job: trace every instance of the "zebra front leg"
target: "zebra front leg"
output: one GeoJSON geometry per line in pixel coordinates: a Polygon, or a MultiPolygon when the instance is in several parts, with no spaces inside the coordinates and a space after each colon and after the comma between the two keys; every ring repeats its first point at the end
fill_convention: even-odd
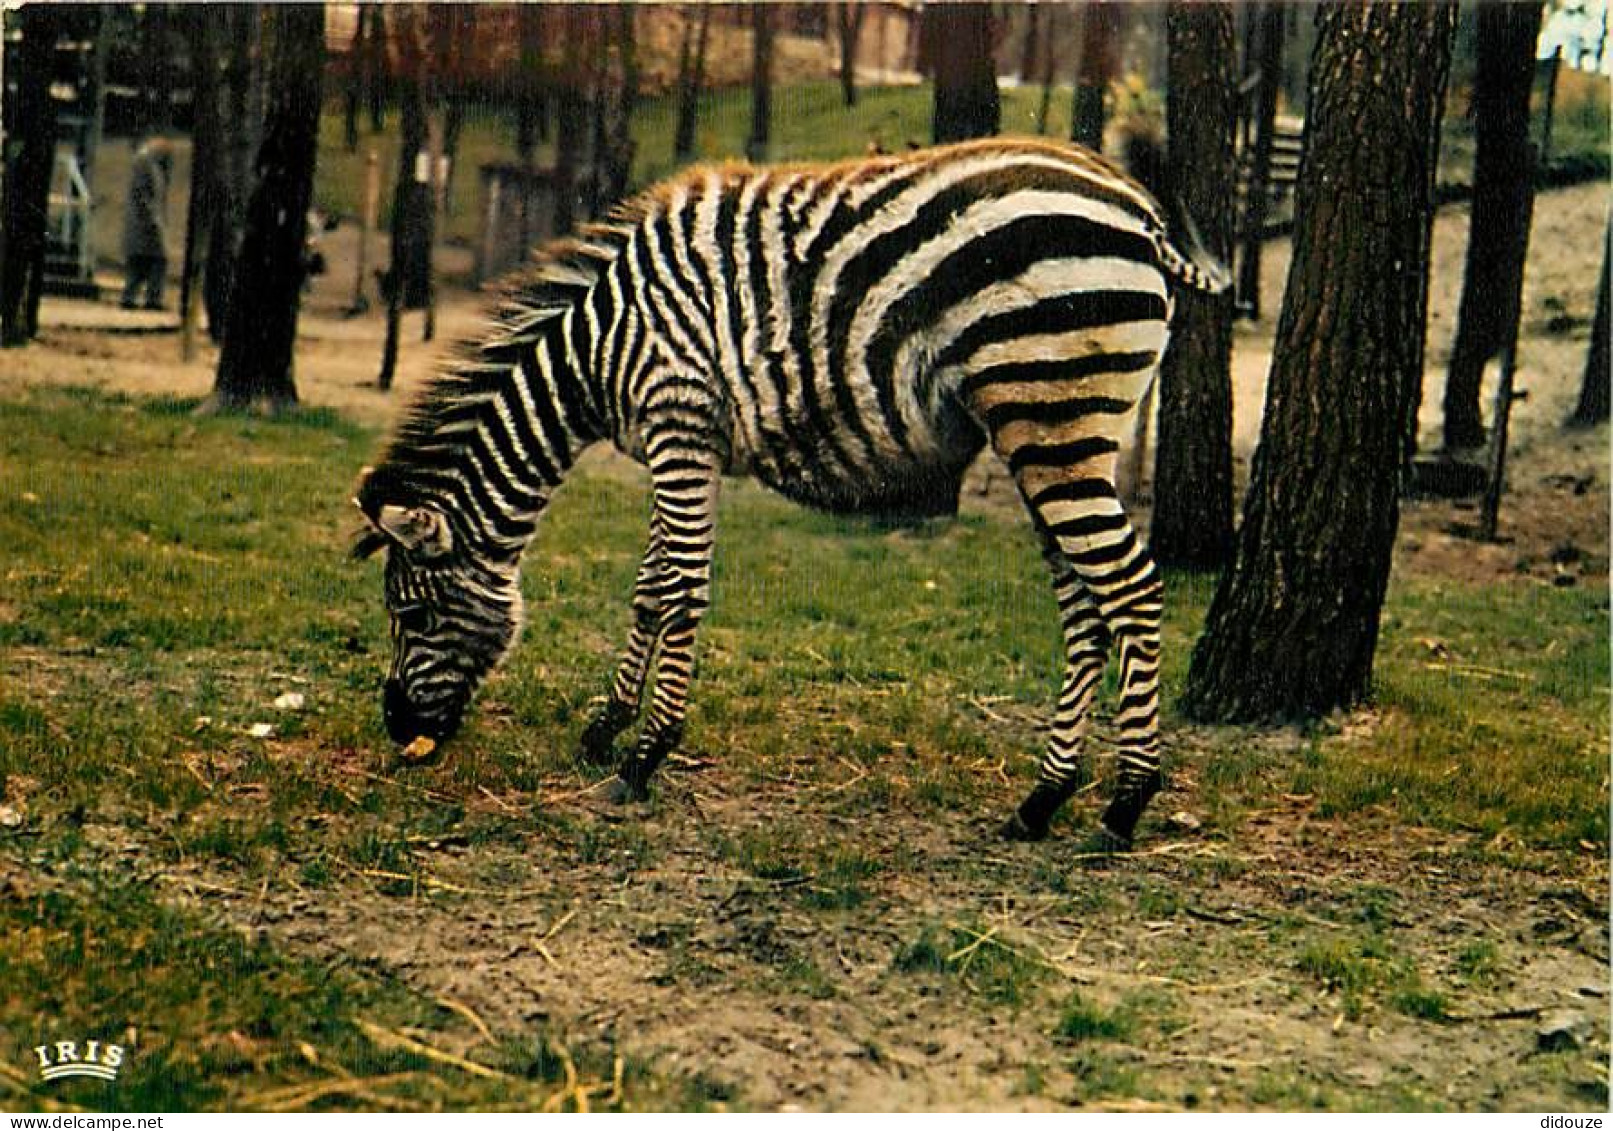
{"type": "Polygon", "coordinates": [[[1084,748],[1089,708],[1104,670],[1110,639],[1104,620],[1083,583],[1069,565],[1055,541],[1043,531],[1043,552],[1052,572],[1065,645],[1066,670],[1049,737],[1034,789],[1001,829],[1007,839],[1027,841],[1045,839],[1053,815],[1074,794],[1090,782],[1090,762],[1084,748]]]}
{"type": "Polygon", "coordinates": [[[658,644],[663,626],[661,617],[662,565],[663,540],[659,515],[652,517],[649,544],[640,564],[633,595],[634,625],[605,703],[595,715],[581,735],[579,757],[592,766],[615,762],[615,739],[637,718],[650,661],[658,644]]]}
{"type": "Polygon", "coordinates": [[[710,603],[710,579],[719,473],[717,459],[681,439],[667,438],[649,444],[650,468],[655,484],[655,512],[663,532],[662,577],[654,686],[647,718],[633,754],[625,760],[618,773],[629,797],[642,800],[648,796],[648,783],[658,766],[681,741],[694,665],[694,651],[699,625],[710,603]]]}

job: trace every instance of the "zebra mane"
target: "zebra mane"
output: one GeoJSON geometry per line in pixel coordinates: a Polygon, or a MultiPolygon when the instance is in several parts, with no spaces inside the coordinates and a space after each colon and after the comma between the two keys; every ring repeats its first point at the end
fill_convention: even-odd
{"type": "Polygon", "coordinates": [[[615,206],[603,219],[580,227],[574,235],[552,240],[534,250],[528,263],[495,281],[483,333],[454,341],[448,348],[442,366],[406,410],[377,468],[366,471],[360,492],[361,506],[374,496],[410,499],[407,470],[417,462],[418,451],[463,415],[467,403],[483,400],[508,380],[510,366],[583,298],[622,252],[646,209],[647,200],[637,198],[615,206]]]}

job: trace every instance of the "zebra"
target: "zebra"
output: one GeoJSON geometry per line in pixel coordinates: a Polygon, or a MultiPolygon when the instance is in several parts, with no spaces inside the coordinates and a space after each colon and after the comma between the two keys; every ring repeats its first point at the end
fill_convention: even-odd
{"type": "Polygon", "coordinates": [[[1034,787],[1001,829],[1009,839],[1041,840],[1058,808],[1089,780],[1083,744],[1089,710],[1111,649],[1119,654],[1117,775],[1096,837],[1104,850],[1126,850],[1146,804],[1161,785],[1158,731],[1162,582],[1113,485],[1122,429],[1167,346],[1173,285],[1224,290],[1226,271],[1193,242],[1185,255],[1170,241],[1159,202],[1120,169],[1080,146],[998,138],[840,163],[770,166],[735,163],[695,168],[653,187],[567,239],[542,247],[495,301],[487,334],[461,344],[395,433],[379,464],[363,473],[354,500],[368,521],[354,555],[388,548],[383,581],[394,649],[382,696],[385,724],[395,741],[444,740],[458,728],[478,684],[509,650],[523,623],[517,565],[553,492],[585,448],[607,441],[649,469],[654,509],[631,600],[632,628],[603,705],[581,733],[581,758],[611,765],[617,737],[642,715],[637,743],[619,761],[609,791],[620,799],[645,799],[652,773],[682,738],[697,631],[708,608],[720,478],[745,473],[793,500],[833,513],[920,518],[955,514],[963,473],[989,442],[1022,494],[1050,571],[1061,622],[1066,670],[1034,787]]]}

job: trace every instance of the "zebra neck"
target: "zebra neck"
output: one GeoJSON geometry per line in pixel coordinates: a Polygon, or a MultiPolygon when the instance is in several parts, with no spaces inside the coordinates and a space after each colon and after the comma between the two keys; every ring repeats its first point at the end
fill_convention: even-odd
{"type": "Polygon", "coordinates": [[[405,480],[404,497],[434,504],[448,520],[455,533],[491,563],[514,563],[529,541],[550,498],[583,450],[601,437],[597,411],[576,369],[575,354],[562,333],[488,341],[461,355],[448,373],[441,377],[401,431],[382,476],[405,480]]]}

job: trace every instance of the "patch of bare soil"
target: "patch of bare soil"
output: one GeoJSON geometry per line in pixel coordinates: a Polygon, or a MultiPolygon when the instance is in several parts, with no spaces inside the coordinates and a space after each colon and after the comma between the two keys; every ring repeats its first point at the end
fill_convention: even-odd
{"type": "MultiPolygon", "coordinates": [[[[566,819],[561,832],[539,819],[517,844],[468,847],[449,838],[416,848],[414,890],[354,867],[332,889],[298,890],[291,866],[257,893],[222,896],[229,917],[297,950],[392,973],[426,996],[466,1007],[496,1030],[519,1033],[543,1026],[572,1046],[613,1050],[663,1073],[698,1078],[707,1096],[770,1110],[1303,1107],[1318,1102],[1475,1110],[1570,1110],[1605,1104],[1608,982],[1606,870],[1594,856],[1571,875],[1482,864],[1467,839],[1422,829],[1319,818],[1307,798],[1280,798],[1248,820],[1234,842],[1162,820],[1132,859],[1090,871],[1070,830],[1042,845],[1004,845],[980,813],[927,818],[894,806],[842,806],[835,787],[739,782],[721,767],[673,767],[652,810],[600,811],[578,797],[576,782],[498,803],[566,819]],[[725,838],[794,828],[889,864],[863,883],[864,901],[840,910],[814,900],[822,874],[754,876],[713,847],[725,838]],[[1375,970],[1415,969],[1420,985],[1442,993],[1446,1019],[1428,1020],[1385,987],[1352,1006],[1348,985],[1330,985],[1314,956],[1357,953],[1375,970]],[[1134,1030],[1092,1045],[1058,1032],[1061,1008],[1072,992],[1101,1009],[1138,1012],[1134,1030]],[[910,968],[903,958],[927,930],[943,932],[943,951],[977,944],[976,967],[954,951],[950,974],[910,968]],[[578,827],[620,833],[626,821],[640,834],[605,852],[580,853],[578,827]],[[1010,955],[1019,969],[1014,993],[997,992],[987,964],[1010,955]]],[[[1157,802],[1162,816],[1191,803],[1191,784],[1212,749],[1209,736],[1179,736],[1177,785],[1157,802]]],[[[181,872],[175,884],[220,909],[220,877],[181,872]]],[[[480,1035],[467,1024],[453,1053],[475,1057],[480,1035]]]]}

